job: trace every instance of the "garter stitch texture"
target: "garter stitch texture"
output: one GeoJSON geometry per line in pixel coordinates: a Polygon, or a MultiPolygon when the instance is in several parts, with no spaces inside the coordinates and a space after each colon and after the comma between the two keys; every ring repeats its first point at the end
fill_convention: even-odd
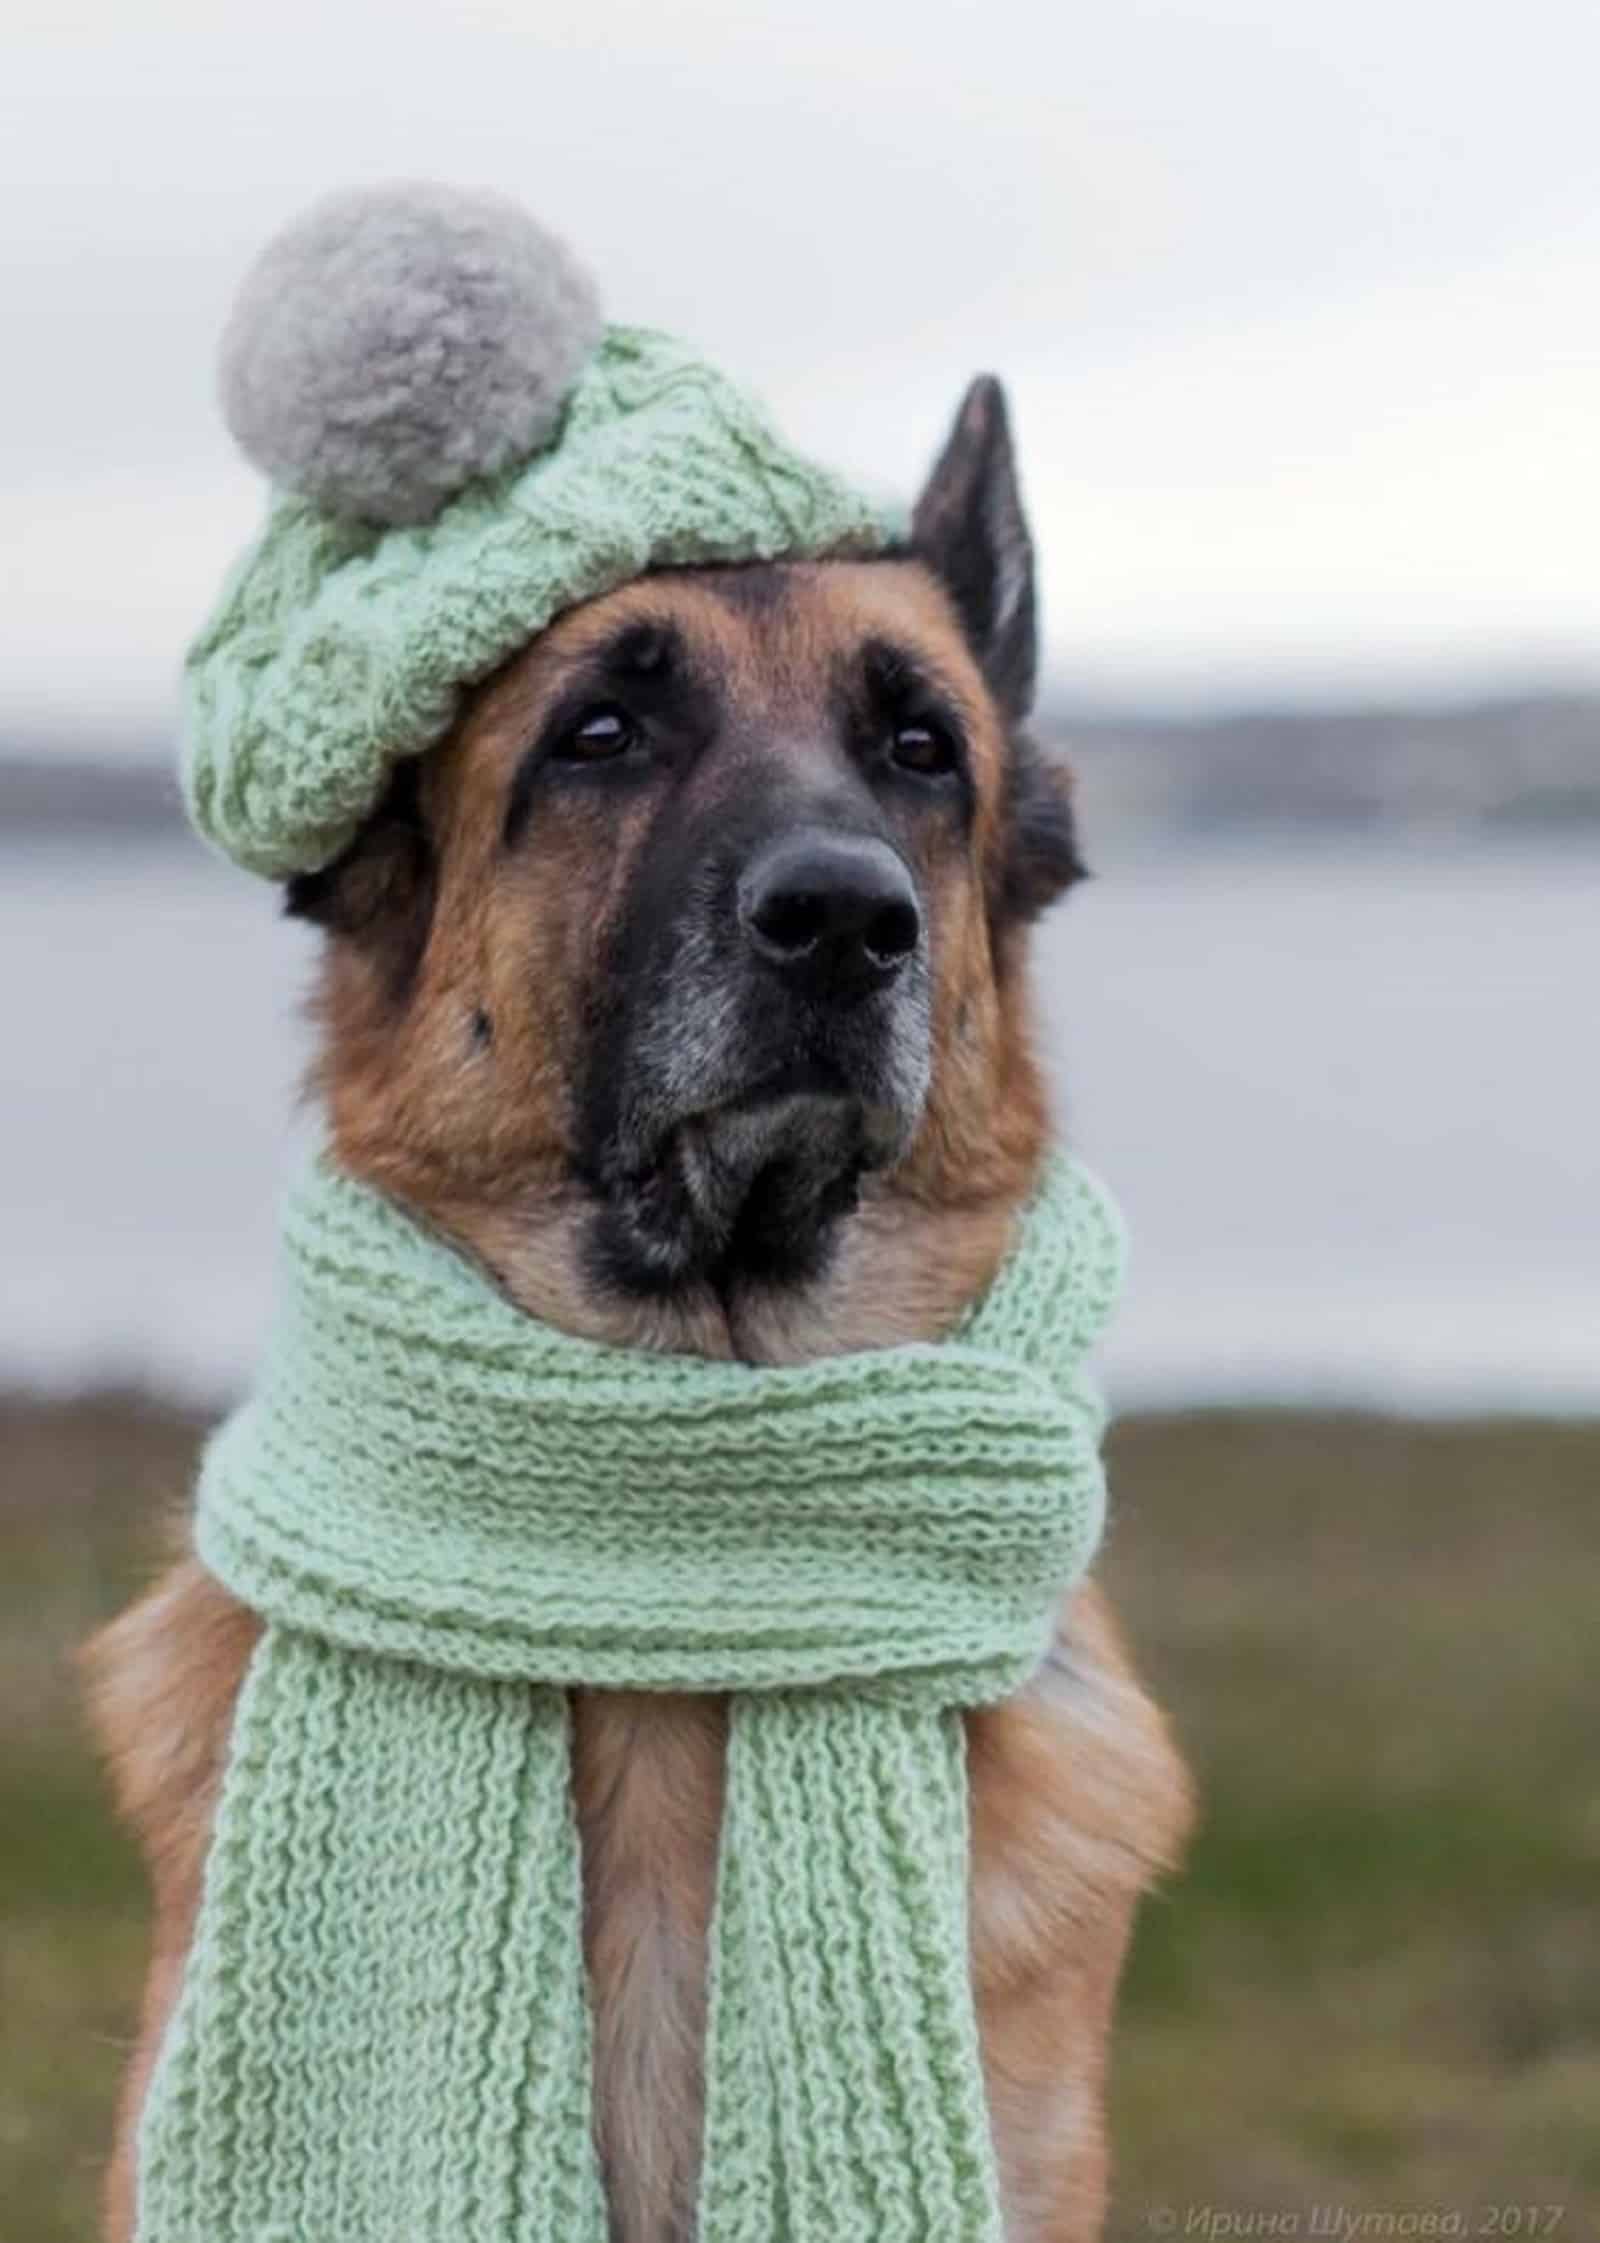
{"type": "Polygon", "coordinates": [[[732,1692],[727,1790],[713,1934],[699,2243],[1000,2243],[1001,2224],[969,1976],[963,1709],[1014,1691],[1046,1649],[1058,1597],[1088,1564],[1102,1524],[1101,1408],[1082,1371],[1120,1282],[1121,1230],[1104,1192],[1078,1165],[1052,1162],[996,1283],[949,1340],[773,1370],[614,1350],[570,1339],[516,1312],[473,1267],[378,1196],[317,1163],[290,1194],[284,1297],[260,1387],[207,1451],[199,1493],[198,1548],[208,1566],[267,1621],[240,1698],[191,1963],[145,2109],[140,2146],[140,2243],[605,2243],[606,2217],[592,2141],[578,1842],[569,1789],[566,1689],[609,1686],[732,1692]]]}

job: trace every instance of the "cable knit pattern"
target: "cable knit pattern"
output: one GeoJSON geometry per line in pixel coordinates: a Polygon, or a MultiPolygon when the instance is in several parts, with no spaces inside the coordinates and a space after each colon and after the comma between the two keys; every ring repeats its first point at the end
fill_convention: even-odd
{"type": "Polygon", "coordinates": [[[202,834],[247,869],[275,879],[321,867],[341,851],[378,800],[392,765],[441,739],[457,714],[463,689],[485,677],[563,610],[658,567],[875,550],[887,526],[867,501],[784,444],[755,402],[678,342],[647,330],[612,327],[576,383],[553,441],[529,462],[471,484],[428,521],[406,528],[338,518],[302,497],[278,494],[260,540],[235,570],[214,616],[191,650],[186,671],[183,778],[189,812],[202,834]]]}
{"type": "Polygon", "coordinates": [[[998,1280],[950,1339],[773,1370],[614,1350],[570,1339],[518,1313],[473,1267],[377,1196],[318,1162],[289,1195],[284,1302],[258,1394],[214,1439],[201,1474],[197,1546],[209,1567],[269,1622],[241,1695],[193,1955],[142,2122],[139,2243],[605,2243],[606,2218],[592,2144],[578,1849],[570,1795],[566,1688],[615,1686],[734,1692],[711,1971],[699,2243],[998,2243],[1002,2233],[968,1969],[965,1761],[960,1711],[1018,1688],[1044,1651],[1058,1598],[1091,1558],[1102,1522],[1101,1409],[1081,1367],[1120,1282],[1121,1229],[1101,1187],[1061,1157],[1051,1163],[998,1280]]]}

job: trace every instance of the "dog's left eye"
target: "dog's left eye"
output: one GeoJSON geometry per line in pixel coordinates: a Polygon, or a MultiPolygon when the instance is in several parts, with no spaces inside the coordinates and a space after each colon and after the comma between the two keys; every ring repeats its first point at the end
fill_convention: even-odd
{"type": "Polygon", "coordinates": [[[955,768],[956,761],[954,749],[948,737],[936,726],[920,722],[907,722],[896,725],[891,736],[890,756],[897,766],[924,776],[948,773],[955,768]]]}
{"type": "Polygon", "coordinates": [[[589,762],[606,760],[624,753],[637,738],[636,726],[626,712],[612,705],[602,705],[585,712],[575,725],[555,742],[551,752],[558,759],[589,762]]]}

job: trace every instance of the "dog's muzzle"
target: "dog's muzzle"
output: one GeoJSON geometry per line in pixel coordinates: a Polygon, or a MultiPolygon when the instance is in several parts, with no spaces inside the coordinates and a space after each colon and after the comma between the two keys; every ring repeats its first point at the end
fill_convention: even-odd
{"type": "Polygon", "coordinates": [[[663,911],[660,891],[642,904],[635,941],[612,983],[617,1003],[597,1036],[591,1082],[589,1174],[598,1181],[607,1273],[622,1285],[652,1290],[752,1276],[779,1283],[815,1273],[864,1173],[889,1166],[907,1149],[921,1116],[931,1063],[927,920],[910,867],[884,837],[811,820],[745,835],[737,852],[706,860],[673,883],[675,909],[663,911]]]}

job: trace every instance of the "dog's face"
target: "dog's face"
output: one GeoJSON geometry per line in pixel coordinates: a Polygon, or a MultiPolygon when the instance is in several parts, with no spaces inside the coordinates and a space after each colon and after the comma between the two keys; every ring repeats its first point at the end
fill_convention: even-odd
{"type": "Polygon", "coordinates": [[[817,1283],[862,1192],[953,1206],[1020,1194],[1044,1128],[1017,964],[1021,928],[1077,869],[1063,779],[1020,735],[1034,672],[1032,570],[999,391],[977,384],[917,511],[906,551],[887,558],[660,572],[567,613],[480,691],[451,739],[397,776],[386,803],[335,867],[291,884],[290,906],[330,930],[321,1077],[345,1163],[467,1234],[505,1226],[560,1201],[582,1284],[598,1294],[657,1301],[817,1283]]]}

